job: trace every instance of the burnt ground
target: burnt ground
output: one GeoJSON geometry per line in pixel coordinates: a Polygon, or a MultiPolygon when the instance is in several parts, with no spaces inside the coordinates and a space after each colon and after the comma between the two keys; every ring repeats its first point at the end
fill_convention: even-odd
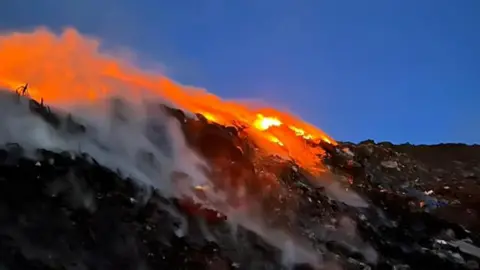
{"type": "MultiPolygon", "coordinates": [[[[326,262],[323,269],[479,269],[480,257],[480,184],[480,147],[452,144],[429,146],[397,145],[368,141],[358,144],[342,143],[337,147],[322,145],[328,153],[325,160],[343,188],[354,189],[370,204],[365,208],[355,207],[330,198],[325,187],[314,186],[307,176],[293,164],[270,157],[257,164],[252,161],[252,146],[238,128],[220,126],[207,123],[204,119],[188,120],[178,109],[169,111],[180,120],[189,144],[212,162],[222,174],[234,176],[230,186],[246,185],[249,199],[254,199],[266,209],[270,209],[268,219],[310,241],[326,262]],[[259,180],[266,181],[259,171],[270,171],[278,178],[270,192],[259,191],[259,180]]],[[[285,267],[280,252],[254,233],[239,227],[233,239],[231,228],[224,218],[211,211],[200,212],[192,205],[162,197],[154,190],[129,179],[124,179],[117,173],[102,166],[85,153],[56,153],[39,149],[34,157],[26,158],[21,145],[7,144],[0,151],[0,269],[220,269],[281,269],[285,267]],[[189,227],[181,229],[186,219],[189,227]],[[205,233],[206,227],[212,237],[205,233]]],[[[53,114],[39,103],[31,102],[31,109],[57,128],[62,120],[75,132],[84,132],[85,127],[53,114]]],[[[293,265],[293,269],[313,269],[308,265],[293,265]]]]}

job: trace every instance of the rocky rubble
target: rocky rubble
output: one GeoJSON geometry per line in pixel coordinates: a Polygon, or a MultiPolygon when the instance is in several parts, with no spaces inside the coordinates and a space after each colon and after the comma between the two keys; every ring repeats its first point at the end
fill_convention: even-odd
{"type": "MultiPolygon", "coordinates": [[[[480,149],[477,145],[470,146],[458,144],[451,144],[431,146],[395,145],[388,143],[380,143],[376,144],[372,141],[366,141],[356,145],[346,143],[341,146],[347,148],[353,163],[362,168],[352,175],[354,180],[352,187],[365,195],[386,214],[392,225],[382,228],[383,242],[397,243],[389,248],[400,248],[392,256],[396,257],[403,253],[403,262],[409,255],[421,256],[412,260],[409,265],[425,260],[424,268],[432,268],[436,263],[450,261],[452,265],[435,265],[443,269],[456,269],[460,267],[477,270],[480,257],[478,215],[475,209],[480,209],[475,199],[479,186],[477,167],[480,163],[474,161],[480,156],[480,149]],[[459,248],[459,243],[465,244],[469,248],[459,248]],[[466,189],[461,186],[471,187],[466,189]]],[[[384,255],[390,249],[382,245],[384,255]]]]}
{"type": "MultiPolygon", "coordinates": [[[[245,187],[248,200],[231,196],[231,205],[257,205],[270,228],[286,231],[297,240],[312,246],[323,262],[317,265],[285,263],[285,257],[275,245],[246,228],[231,226],[227,217],[191,202],[163,197],[151,187],[121,177],[118,173],[106,168],[84,153],[54,152],[38,149],[34,156],[25,156],[21,144],[5,144],[0,153],[0,269],[249,269],[283,269],[289,266],[297,269],[479,269],[480,257],[479,195],[480,187],[480,146],[452,145],[431,146],[396,145],[367,141],[359,144],[341,143],[337,146],[319,144],[327,153],[323,158],[332,173],[321,185],[307,173],[290,162],[274,157],[254,158],[255,146],[238,127],[226,127],[211,123],[199,115],[197,119],[188,118],[182,111],[164,108],[179,120],[189,145],[208,159],[215,169],[211,176],[219,187],[233,189],[245,187]],[[354,190],[360,197],[343,196],[348,190],[354,190]],[[221,179],[231,179],[227,184],[221,179]]],[[[67,117],[56,116],[42,104],[31,100],[30,109],[58,128],[64,122],[71,132],[85,132],[86,127],[67,117]]]]}

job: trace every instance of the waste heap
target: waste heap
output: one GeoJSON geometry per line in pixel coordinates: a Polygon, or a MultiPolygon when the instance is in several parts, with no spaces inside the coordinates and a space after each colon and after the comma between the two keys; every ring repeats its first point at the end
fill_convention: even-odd
{"type": "MultiPolygon", "coordinates": [[[[330,183],[319,185],[303,170],[291,162],[274,157],[253,161],[251,152],[254,145],[236,128],[210,123],[204,118],[190,119],[180,110],[164,108],[180,121],[189,145],[210,161],[218,175],[243,176],[229,178],[232,182],[219,184],[246,188],[249,200],[258,203],[273,226],[278,226],[308,241],[323,259],[323,265],[293,264],[292,269],[333,269],[480,269],[480,146],[472,146],[451,144],[431,146],[396,145],[366,141],[359,144],[341,143],[337,146],[321,143],[327,154],[323,158],[333,176],[330,183]],[[356,191],[368,205],[360,206],[331,197],[331,189],[356,191]],[[272,180],[269,192],[263,189],[267,180],[272,180]]],[[[287,267],[280,250],[253,232],[240,226],[234,231],[226,216],[186,200],[167,199],[130,179],[124,179],[117,173],[106,168],[84,153],[53,152],[38,148],[35,158],[24,156],[22,145],[13,143],[4,145],[0,154],[0,269],[272,269],[283,269],[287,267]],[[189,228],[181,228],[187,219],[189,228]]],[[[43,105],[31,100],[30,109],[53,125],[66,121],[74,132],[83,132],[87,128],[69,118],[55,115],[43,105]]],[[[246,203],[233,197],[233,204],[246,203]]]]}

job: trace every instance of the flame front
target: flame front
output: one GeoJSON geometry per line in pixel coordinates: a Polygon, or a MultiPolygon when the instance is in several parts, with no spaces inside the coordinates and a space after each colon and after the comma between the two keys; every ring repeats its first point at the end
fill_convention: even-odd
{"type": "Polygon", "coordinates": [[[277,127],[282,125],[282,122],[278,119],[274,117],[265,117],[261,114],[257,114],[257,119],[253,122],[253,126],[258,129],[262,131],[264,131],[268,129],[273,126],[277,126],[277,127]]]}
{"type": "Polygon", "coordinates": [[[322,140],[332,144],[336,144],[334,140],[317,128],[290,114],[271,108],[254,108],[242,103],[224,100],[202,89],[181,85],[163,75],[148,73],[117,58],[99,52],[99,41],[80,35],[75,29],[67,29],[60,35],[56,35],[45,29],[41,28],[29,33],[16,33],[0,36],[0,86],[11,89],[28,82],[30,86],[29,95],[36,99],[43,98],[47,104],[64,105],[90,101],[114,94],[123,94],[135,99],[145,94],[152,94],[172,103],[180,108],[202,114],[210,121],[228,125],[239,123],[247,127],[247,132],[264,151],[289,157],[305,168],[314,171],[322,170],[318,163],[318,155],[324,153],[321,149],[307,144],[306,140],[318,141],[322,140]]]}

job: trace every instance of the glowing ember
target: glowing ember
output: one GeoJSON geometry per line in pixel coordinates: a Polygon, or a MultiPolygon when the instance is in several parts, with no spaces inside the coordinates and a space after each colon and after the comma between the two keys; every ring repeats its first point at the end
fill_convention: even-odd
{"type": "Polygon", "coordinates": [[[253,126],[258,129],[263,131],[268,129],[273,126],[281,126],[281,121],[276,118],[272,117],[265,117],[261,114],[258,114],[257,117],[258,118],[254,121],[253,126]]]}
{"type": "Polygon", "coordinates": [[[208,120],[212,122],[217,122],[217,120],[215,116],[210,113],[206,112],[201,112],[202,115],[208,120]]]}
{"type": "Polygon", "coordinates": [[[183,109],[203,114],[207,120],[226,125],[234,125],[239,123],[249,128],[247,132],[263,150],[291,158],[300,165],[312,171],[322,170],[318,163],[318,155],[323,154],[323,150],[310,144],[305,144],[305,140],[318,141],[322,140],[332,144],[336,144],[334,140],[317,128],[290,114],[271,108],[254,108],[243,103],[223,100],[201,89],[183,86],[160,74],[148,73],[125,62],[99,52],[99,41],[81,35],[73,29],[67,29],[59,37],[43,28],[30,33],[16,33],[0,36],[0,86],[12,89],[29,82],[29,95],[36,100],[43,98],[47,104],[67,106],[73,103],[89,102],[113,94],[121,94],[135,100],[144,95],[152,95],[160,97],[183,109]]]}
{"type": "Polygon", "coordinates": [[[305,133],[305,131],[299,128],[293,127],[295,126],[290,126],[289,128],[293,131],[294,131],[297,136],[300,136],[308,140],[313,139],[312,135],[308,134],[305,133]]]}
{"type": "Polygon", "coordinates": [[[284,146],[284,144],[276,137],[272,135],[270,135],[269,138],[269,140],[275,143],[276,143],[281,146],[284,146]]]}

